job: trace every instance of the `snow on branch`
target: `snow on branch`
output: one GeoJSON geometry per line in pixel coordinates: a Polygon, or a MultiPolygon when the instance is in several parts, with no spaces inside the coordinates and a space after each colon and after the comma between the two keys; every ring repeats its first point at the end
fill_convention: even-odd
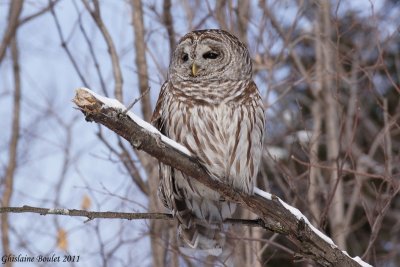
{"type": "Polygon", "coordinates": [[[154,127],[131,112],[126,110],[125,106],[116,100],[103,97],[85,88],[79,88],[73,101],[86,117],[86,121],[93,121],[105,126],[127,140],[132,146],[146,152],[160,161],[181,171],[221,194],[226,199],[238,203],[258,215],[265,229],[284,235],[296,245],[302,257],[312,259],[322,266],[372,266],[362,261],[359,257],[352,258],[344,251],[340,250],[331,239],[315,228],[301,212],[283,201],[276,196],[255,188],[255,195],[248,195],[238,191],[227,185],[212,179],[185,147],[164,136],[154,127]]]}

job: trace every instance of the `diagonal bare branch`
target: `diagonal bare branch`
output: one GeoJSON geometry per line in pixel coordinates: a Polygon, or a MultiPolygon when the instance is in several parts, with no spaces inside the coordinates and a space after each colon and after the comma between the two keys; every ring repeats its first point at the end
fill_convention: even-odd
{"type": "Polygon", "coordinates": [[[135,148],[146,152],[160,161],[181,171],[221,194],[225,199],[240,203],[246,208],[259,216],[264,224],[264,228],[284,235],[296,245],[301,255],[306,258],[313,259],[322,266],[370,266],[357,258],[350,258],[346,253],[342,251],[326,236],[313,227],[304,216],[296,209],[287,204],[274,195],[263,196],[259,195],[248,195],[237,191],[230,186],[212,179],[206,171],[195,159],[184,152],[178,145],[155,130],[152,126],[141,120],[131,112],[124,113],[125,107],[115,100],[99,96],[87,89],[79,88],[73,101],[86,117],[86,121],[93,121],[107,127],[125,139],[135,148]]]}

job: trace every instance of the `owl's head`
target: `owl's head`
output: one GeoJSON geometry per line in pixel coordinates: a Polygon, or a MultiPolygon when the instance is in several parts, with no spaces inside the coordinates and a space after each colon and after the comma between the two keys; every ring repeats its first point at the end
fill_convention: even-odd
{"type": "Polygon", "coordinates": [[[235,80],[243,80],[251,78],[252,69],[252,65],[248,50],[240,40],[226,31],[214,29],[194,31],[187,34],[180,40],[174,52],[169,69],[169,76],[172,81],[211,81],[216,80],[220,81],[235,80]]]}

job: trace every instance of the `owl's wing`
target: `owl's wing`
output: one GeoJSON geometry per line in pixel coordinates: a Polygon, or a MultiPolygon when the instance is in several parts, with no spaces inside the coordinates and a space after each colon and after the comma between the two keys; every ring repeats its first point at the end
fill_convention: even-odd
{"type": "MultiPolygon", "coordinates": [[[[159,163],[159,174],[160,184],[158,194],[161,200],[165,207],[172,209],[171,205],[170,196],[172,191],[172,187],[171,180],[173,175],[173,171],[171,167],[160,162],[159,163]]],[[[167,93],[169,84],[167,80],[161,87],[160,92],[151,120],[151,124],[159,130],[162,134],[166,135],[165,124],[165,116],[163,116],[163,107],[167,98],[167,93]]]]}
{"type": "MultiPolygon", "coordinates": [[[[168,165],[166,165],[160,162],[159,165],[159,170],[160,184],[158,194],[165,207],[173,211],[173,212],[184,225],[189,226],[191,220],[190,211],[187,206],[185,200],[185,195],[182,189],[178,188],[177,184],[175,181],[175,170],[168,165]]],[[[152,125],[156,127],[160,132],[168,137],[167,131],[166,129],[167,125],[166,121],[168,118],[163,113],[165,110],[165,106],[168,106],[170,98],[169,92],[171,84],[166,81],[161,88],[159,97],[157,101],[155,109],[152,116],[151,121],[152,125]]]]}
{"type": "Polygon", "coordinates": [[[158,129],[161,133],[165,135],[164,124],[164,119],[166,119],[162,116],[163,106],[166,100],[166,95],[168,90],[169,84],[167,80],[162,86],[160,90],[160,92],[151,120],[151,124],[158,129]]]}

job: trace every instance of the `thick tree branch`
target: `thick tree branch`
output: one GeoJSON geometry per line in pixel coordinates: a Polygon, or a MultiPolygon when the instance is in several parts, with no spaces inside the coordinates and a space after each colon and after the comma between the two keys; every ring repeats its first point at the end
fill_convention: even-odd
{"type": "Polygon", "coordinates": [[[133,147],[144,151],[161,161],[185,173],[221,194],[225,199],[239,203],[249,210],[258,215],[264,224],[264,228],[284,235],[294,243],[303,257],[313,259],[322,266],[370,266],[357,258],[350,258],[347,253],[342,251],[326,236],[313,227],[304,216],[296,209],[290,206],[275,196],[265,193],[266,196],[262,196],[262,191],[258,189],[255,195],[248,195],[237,191],[228,185],[224,184],[212,179],[205,170],[182,146],[163,136],[153,127],[140,119],[131,112],[124,112],[125,107],[115,100],[102,97],[86,89],[80,88],[77,92],[73,101],[85,115],[87,120],[102,124],[127,140],[133,147]]]}

